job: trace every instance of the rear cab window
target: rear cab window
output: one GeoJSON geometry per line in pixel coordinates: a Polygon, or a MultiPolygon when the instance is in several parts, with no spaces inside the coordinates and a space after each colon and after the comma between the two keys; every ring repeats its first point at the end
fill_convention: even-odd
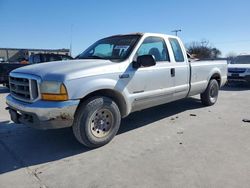
{"type": "Polygon", "coordinates": [[[171,47],[173,51],[174,57],[176,62],[184,62],[184,57],[183,52],[179,43],[177,39],[175,38],[169,38],[169,40],[171,47]]]}

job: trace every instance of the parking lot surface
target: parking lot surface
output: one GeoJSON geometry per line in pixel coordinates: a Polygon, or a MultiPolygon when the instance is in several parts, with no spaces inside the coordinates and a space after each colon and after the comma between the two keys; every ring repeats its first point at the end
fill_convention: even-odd
{"type": "Polygon", "coordinates": [[[245,119],[250,119],[250,87],[243,85],[235,85],[223,88],[220,92],[218,102],[213,107],[204,107],[200,102],[198,96],[175,102],[135,113],[123,120],[118,134],[111,143],[103,147],[92,150],[87,149],[76,141],[70,128],[65,129],[41,131],[32,129],[22,125],[16,125],[10,121],[8,113],[5,109],[5,97],[9,91],[1,86],[0,87],[0,188],[21,187],[25,188],[34,187],[88,187],[92,188],[105,187],[212,187],[238,187],[249,187],[250,183],[250,123],[241,121],[245,119]]]}

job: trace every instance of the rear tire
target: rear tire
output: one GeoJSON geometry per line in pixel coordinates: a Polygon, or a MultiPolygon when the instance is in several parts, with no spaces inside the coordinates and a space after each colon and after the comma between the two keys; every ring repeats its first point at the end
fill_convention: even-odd
{"type": "Polygon", "coordinates": [[[201,100],[202,104],[207,105],[205,106],[210,106],[215,104],[218,98],[219,89],[219,85],[217,81],[215,79],[211,79],[213,80],[210,80],[208,85],[204,93],[201,94],[201,100]]]}
{"type": "Polygon", "coordinates": [[[77,140],[82,144],[90,148],[96,148],[104,145],[111,141],[118,132],[121,120],[121,117],[119,109],[116,103],[111,99],[107,97],[94,97],[79,105],[78,109],[77,109],[73,126],[73,132],[77,140]]]}

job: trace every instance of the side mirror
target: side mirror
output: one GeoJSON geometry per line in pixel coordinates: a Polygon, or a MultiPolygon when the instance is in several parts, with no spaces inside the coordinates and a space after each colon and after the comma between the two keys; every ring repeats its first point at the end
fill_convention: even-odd
{"type": "Polygon", "coordinates": [[[141,55],[143,56],[139,56],[138,55],[137,60],[136,62],[133,62],[133,67],[135,68],[144,67],[148,67],[156,65],[156,62],[153,56],[151,55],[141,55]]]}

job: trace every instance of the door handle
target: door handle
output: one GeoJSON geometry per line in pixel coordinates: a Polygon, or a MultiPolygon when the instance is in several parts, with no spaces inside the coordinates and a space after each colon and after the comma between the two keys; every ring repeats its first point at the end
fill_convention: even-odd
{"type": "Polygon", "coordinates": [[[170,73],[171,71],[171,77],[175,77],[175,68],[171,68],[170,73]]]}

